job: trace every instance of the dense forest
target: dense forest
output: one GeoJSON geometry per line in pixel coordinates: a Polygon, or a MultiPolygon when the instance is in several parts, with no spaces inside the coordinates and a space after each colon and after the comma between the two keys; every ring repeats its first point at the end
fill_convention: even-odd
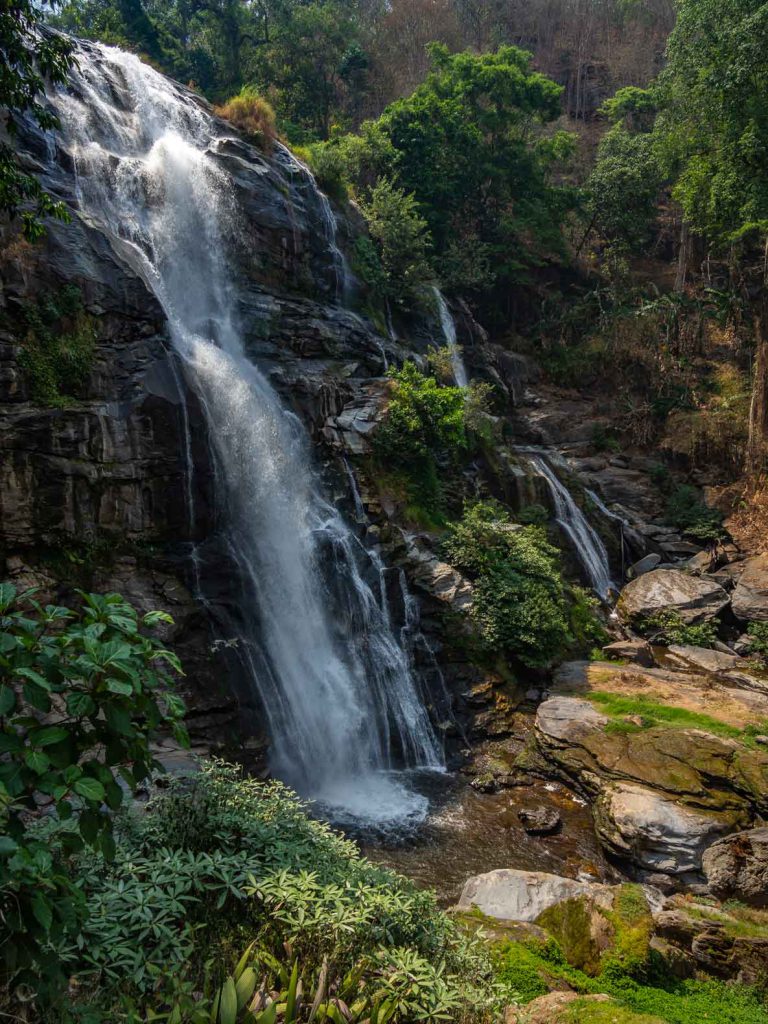
{"type": "Polygon", "coordinates": [[[0,5],[0,821],[0,1017],[51,1024],[455,1021],[461,1024],[765,1024],[768,1020],[768,170],[768,4],[744,0],[11,0],[0,5]]]}

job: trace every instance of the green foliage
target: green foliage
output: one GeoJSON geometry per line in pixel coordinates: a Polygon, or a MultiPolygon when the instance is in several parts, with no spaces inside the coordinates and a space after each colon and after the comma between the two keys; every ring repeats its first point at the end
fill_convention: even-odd
{"type": "Polygon", "coordinates": [[[673,644],[712,648],[717,638],[717,627],[714,622],[708,621],[697,624],[686,624],[678,612],[669,609],[648,617],[637,623],[638,629],[652,638],[653,642],[668,646],[673,644]]]}
{"type": "Polygon", "coordinates": [[[386,417],[374,436],[374,455],[382,467],[403,471],[408,481],[409,497],[428,512],[438,513],[441,501],[441,492],[438,468],[455,466],[467,449],[468,441],[465,426],[465,406],[463,389],[439,385],[435,378],[424,375],[410,362],[393,375],[386,417]]]}
{"type": "MultiPolygon", "coordinates": [[[[374,247],[359,264],[362,278],[380,298],[405,304],[414,299],[430,275],[428,260],[429,239],[426,223],[419,213],[413,196],[407,194],[383,177],[360,202],[374,247]]],[[[362,255],[362,250],[358,249],[358,256],[362,255]]]]}
{"type": "Polygon", "coordinates": [[[570,586],[569,617],[570,632],[573,638],[573,651],[583,655],[591,650],[594,646],[608,644],[609,636],[597,614],[600,604],[599,600],[589,591],[579,586],[570,586]]]}
{"type": "Polygon", "coordinates": [[[0,101],[3,110],[4,136],[0,144],[0,212],[12,217],[21,212],[24,236],[31,241],[39,238],[43,231],[42,218],[49,216],[68,221],[69,215],[63,202],[53,200],[36,178],[18,162],[12,143],[22,117],[28,115],[45,131],[58,127],[57,118],[40,103],[46,80],[56,84],[65,81],[72,61],[70,41],[64,38],[40,33],[40,24],[44,11],[50,0],[15,0],[0,7],[0,47],[3,57],[0,67],[0,101]]]}
{"type": "Polygon", "coordinates": [[[11,584],[0,584],[0,818],[3,836],[0,842],[0,945],[7,982],[38,982],[48,988],[61,978],[54,944],[77,932],[82,910],[81,890],[65,873],[60,860],[87,845],[108,859],[115,854],[111,815],[101,812],[104,804],[113,811],[123,803],[122,783],[134,790],[157,765],[149,746],[160,727],[171,727],[181,742],[186,738],[180,723],[184,705],[171,691],[170,670],[180,672],[179,661],[150,634],[159,623],[171,621],[165,613],[153,612],[142,617],[118,595],[83,595],[83,608],[77,612],[54,605],[40,606],[29,593],[18,595],[11,584]],[[29,822],[40,800],[49,802],[64,826],[48,837],[29,822]]]}
{"type": "Polygon", "coordinates": [[[752,622],[748,624],[747,631],[749,639],[749,653],[760,662],[762,666],[768,665],[768,623],[764,622],[752,622]]]}
{"type": "Polygon", "coordinates": [[[512,988],[519,979],[521,996],[528,1002],[538,994],[534,971],[550,989],[563,982],[579,993],[608,993],[618,1005],[607,1003],[573,1003],[572,1007],[577,1013],[573,1022],[597,1021],[601,1024],[645,1024],[650,1018],[638,1018],[627,1014],[646,1014],[667,1024],[698,1024],[702,1021],[716,1021],[720,1024],[768,1024],[768,1009],[759,990],[745,985],[712,980],[679,980],[669,975],[659,957],[652,953],[648,979],[640,982],[617,971],[607,971],[598,978],[592,978],[568,964],[559,945],[552,939],[545,942],[510,942],[499,951],[497,973],[512,988]]]}
{"type": "Polygon", "coordinates": [[[768,10],[748,0],[685,0],[679,5],[676,26],[669,40],[667,66],[659,82],[664,106],[657,122],[658,143],[674,182],[673,194],[691,227],[726,245],[755,227],[764,232],[768,221],[768,185],[761,157],[768,137],[762,99],[768,82],[768,10]]]}
{"type": "Polygon", "coordinates": [[[390,105],[375,124],[364,125],[363,138],[372,148],[364,155],[368,145],[349,147],[358,167],[389,179],[417,202],[434,242],[440,277],[455,282],[468,264],[474,267],[470,276],[481,288],[498,279],[510,278],[561,247],[560,222],[569,200],[566,192],[551,185],[549,178],[553,166],[567,154],[569,144],[562,134],[544,138],[539,128],[558,117],[560,87],[530,67],[530,55],[511,46],[501,46],[497,52],[478,55],[468,52],[451,55],[444,46],[431,45],[433,71],[412,95],[390,105]]]}
{"type": "Polygon", "coordinates": [[[505,649],[530,666],[545,666],[555,659],[572,639],[569,628],[567,593],[558,565],[559,552],[547,542],[544,530],[535,526],[520,526],[512,522],[508,512],[495,502],[480,502],[466,507],[461,521],[451,526],[445,549],[448,559],[473,579],[474,589],[471,615],[481,649],[490,654],[505,649]]]}
{"type": "Polygon", "coordinates": [[[647,244],[657,213],[656,204],[663,181],[663,174],[651,134],[632,132],[621,122],[609,130],[600,143],[596,163],[586,184],[587,196],[587,207],[600,234],[611,242],[623,244],[637,250],[647,244]]]}
{"type": "Polygon", "coordinates": [[[719,511],[708,506],[702,502],[696,489],[689,485],[679,485],[671,494],[667,502],[665,516],[666,522],[699,541],[714,541],[722,538],[725,534],[722,524],[723,516],[719,511]]]}
{"type": "Polygon", "coordinates": [[[498,959],[497,976],[515,992],[522,1003],[527,1003],[549,991],[549,986],[545,980],[545,969],[541,958],[528,944],[521,942],[512,942],[505,946],[503,956],[498,959]]]}
{"type": "Polygon", "coordinates": [[[379,1020],[485,1019],[507,993],[493,987],[488,958],[437,906],[433,895],[362,858],[356,845],[309,816],[300,800],[282,784],[245,778],[240,769],[220,762],[204,762],[195,777],[171,780],[170,787],[152,799],[145,812],[119,818],[117,855],[112,862],[94,864],[82,857],[76,868],[90,913],[81,938],[64,951],[69,970],[84,988],[96,991],[105,1021],[129,1004],[137,1013],[174,1014],[179,1021],[217,1021],[233,987],[238,995],[234,1020],[247,1021],[246,1002],[257,1015],[270,1007],[279,1020],[308,1020],[315,998],[329,1019],[342,1024],[332,1005],[338,999],[355,1008],[353,1020],[361,1020],[379,1006],[379,1020]],[[248,946],[233,972],[234,953],[248,946]],[[287,1008],[293,990],[295,1017],[287,1008]]]}
{"type": "Polygon", "coordinates": [[[83,310],[81,293],[76,286],[66,286],[53,295],[45,295],[34,305],[25,305],[19,318],[19,325],[22,331],[19,363],[27,377],[31,399],[38,404],[62,407],[81,396],[91,371],[96,343],[96,334],[92,318],[83,310]]]}
{"type": "Polygon", "coordinates": [[[298,158],[308,165],[314,176],[320,189],[337,202],[342,203],[348,199],[348,186],[346,178],[346,167],[339,148],[334,146],[327,142],[318,142],[303,146],[292,146],[293,151],[298,158]]]}
{"type": "Polygon", "coordinates": [[[621,451],[621,444],[619,440],[611,429],[602,424],[596,424],[593,429],[591,435],[591,445],[599,452],[609,452],[616,453],[621,451]]]}

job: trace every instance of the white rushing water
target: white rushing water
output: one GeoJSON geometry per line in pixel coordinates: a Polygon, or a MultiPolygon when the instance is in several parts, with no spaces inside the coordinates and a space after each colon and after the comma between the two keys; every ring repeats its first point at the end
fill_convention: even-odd
{"type": "MultiPolygon", "coordinates": [[[[427,804],[404,780],[402,768],[440,768],[443,757],[402,646],[391,629],[385,602],[364,580],[372,571],[364,550],[335,509],[323,498],[311,466],[308,441],[299,423],[283,407],[265,376],[245,356],[237,312],[237,275],[231,254],[240,221],[230,178],[215,157],[221,126],[179,88],[133,56],[110,47],[82,47],[71,87],[51,96],[62,122],[62,142],[74,158],[81,215],[108,236],[117,254],[139,274],[161,302],[188,382],[200,398],[214,450],[220,505],[227,524],[228,542],[252,599],[241,610],[246,629],[243,646],[270,725],[273,771],[338,819],[383,822],[420,819],[427,804]]],[[[336,262],[335,237],[326,239],[336,262]]],[[[328,229],[326,205],[319,204],[328,229]]]]}
{"type": "Polygon", "coordinates": [[[608,601],[616,590],[616,585],[612,579],[609,558],[605,545],[599,535],[591,525],[565,486],[543,456],[529,453],[527,457],[537,474],[546,481],[554,504],[556,520],[569,539],[583,567],[592,587],[601,599],[608,601]]]}
{"type": "Polygon", "coordinates": [[[443,295],[437,286],[433,286],[432,290],[436,301],[439,318],[444,341],[449,350],[455,383],[458,387],[467,388],[469,381],[468,376],[457,341],[457,334],[454,320],[443,295]]]}

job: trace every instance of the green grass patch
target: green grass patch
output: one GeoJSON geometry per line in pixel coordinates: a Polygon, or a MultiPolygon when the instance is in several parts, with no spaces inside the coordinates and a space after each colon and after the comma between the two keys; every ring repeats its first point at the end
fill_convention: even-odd
{"type": "Polygon", "coordinates": [[[563,1012],[557,1019],[557,1024],[666,1024],[659,1017],[643,1014],[639,1015],[625,1007],[612,1002],[596,1002],[583,999],[579,999],[566,1007],[563,1012]]]}
{"type": "MultiPolygon", "coordinates": [[[[563,1016],[561,1020],[581,1024],[645,1024],[652,1019],[670,1024],[768,1024],[768,1008],[761,993],[753,987],[713,980],[679,980],[668,977],[659,954],[651,953],[648,981],[637,981],[616,971],[606,971],[600,978],[592,978],[568,964],[557,942],[550,940],[546,942],[512,942],[498,949],[496,972],[499,979],[519,993],[522,1002],[529,1002],[540,993],[541,984],[553,989],[559,980],[581,994],[606,993],[619,1005],[583,1002],[575,1003],[567,1011],[582,1015],[563,1016]],[[649,1016],[637,1018],[637,1014],[649,1016]]],[[[617,913],[623,914],[620,903],[617,913]]]]}
{"type": "MultiPolygon", "coordinates": [[[[708,715],[664,704],[648,698],[626,696],[603,691],[593,691],[585,694],[587,699],[598,705],[601,711],[613,718],[636,716],[641,719],[641,723],[626,723],[636,729],[666,726],[681,728],[696,728],[722,737],[745,740],[744,730],[708,715]]],[[[610,723],[614,731],[631,731],[617,724],[610,723]]]]}

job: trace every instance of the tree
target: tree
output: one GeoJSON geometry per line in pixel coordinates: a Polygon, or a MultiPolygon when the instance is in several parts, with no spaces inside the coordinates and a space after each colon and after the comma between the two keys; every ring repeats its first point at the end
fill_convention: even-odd
{"type": "Polygon", "coordinates": [[[756,349],[747,469],[753,475],[764,467],[768,424],[768,310],[766,294],[768,275],[768,111],[764,100],[768,86],[768,4],[747,0],[682,0],[668,49],[668,67],[659,80],[664,104],[656,126],[658,144],[673,182],[673,197],[680,203],[687,229],[706,238],[714,250],[728,257],[735,282],[751,302],[754,313],[756,349]]]}
{"type": "Polygon", "coordinates": [[[429,239],[426,223],[416,210],[414,198],[394,186],[386,179],[381,179],[360,204],[368,225],[371,239],[361,238],[358,243],[358,252],[369,257],[362,261],[362,276],[382,298],[404,303],[417,294],[429,277],[429,266],[427,258],[429,239]]]}
{"type": "Polygon", "coordinates": [[[657,211],[657,202],[664,176],[652,133],[656,103],[654,96],[648,91],[630,87],[619,91],[602,109],[615,123],[601,140],[595,166],[587,182],[587,206],[592,218],[591,225],[596,227],[602,236],[615,245],[640,249],[647,243],[657,211]]]}
{"type": "Polygon", "coordinates": [[[182,744],[187,742],[181,722],[184,706],[172,691],[171,671],[182,672],[176,656],[151,635],[158,623],[172,621],[166,613],[154,612],[141,616],[118,595],[83,595],[83,606],[77,611],[54,605],[40,606],[29,591],[19,596],[11,584],[0,585],[0,945],[6,982],[36,981],[36,988],[55,988],[62,978],[56,954],[56,941],[77,934],[83,911],[82,896],[61,865],[65,858],[87,846],[109,859],[114,851],[111,815],[123,802],[122,784],[132,791],[158,767],[149,744],[161,727],[171,729],[182,744]],[[61,823],[71,823],[49,835],[34,816],[45,805],[61,823]]]}
{"type": "Polygon", "coordinates": [[[5,137],[0,140],[0,212],[12,217],[21,212],[24,235],[32,241],[43,232],[42,218],[52,216],[66,220],[68,215],[64,204],[53,200],[35,177],[20,166],[11,144],[22,118],[30,117],[45,131],[58,126],[56,116],[39,101],[47,80],[54,84],[64,82],[72,62],[71,43],[61,36],[41,31],[43,8],[54,0],[5,0],[0,9],[0,107],[5,137]]]}
{"type": "Polygon", "coordinates": [[[288,6],[275,28],[269,44],[254,67],[258,85],[275,90],[275,106],[288,123],[288,128],[299,141],[306,136],[328,139],[334,118],[341,114],[346,91],[360,92],[363,88],[369,59],[359,43],[359,29],[351,5],[337,0],[320,1],[288,6]]]}
{"type": "Polygon", "coordinates": [[[378,148],[379,172],[415,198],[433,237],[439,271],[442,259],[456,243],[483,246],[485,259],[494,267],[496,281],[507,280],[561,247],[560,225],[569,195],[552,184],[548,175],[554,163],[569,152],[569,138],[562,132],[546,137],[540,129],[559,116],[560,86],[530,68],[531,55],[508,45],[480,56],[466,52],[452,55],[441,45],[430,47],[433,69],[425,82],[412,95],[388,106],[373,128],[363,125],[367,137],[387,140],[378,148]]]}

